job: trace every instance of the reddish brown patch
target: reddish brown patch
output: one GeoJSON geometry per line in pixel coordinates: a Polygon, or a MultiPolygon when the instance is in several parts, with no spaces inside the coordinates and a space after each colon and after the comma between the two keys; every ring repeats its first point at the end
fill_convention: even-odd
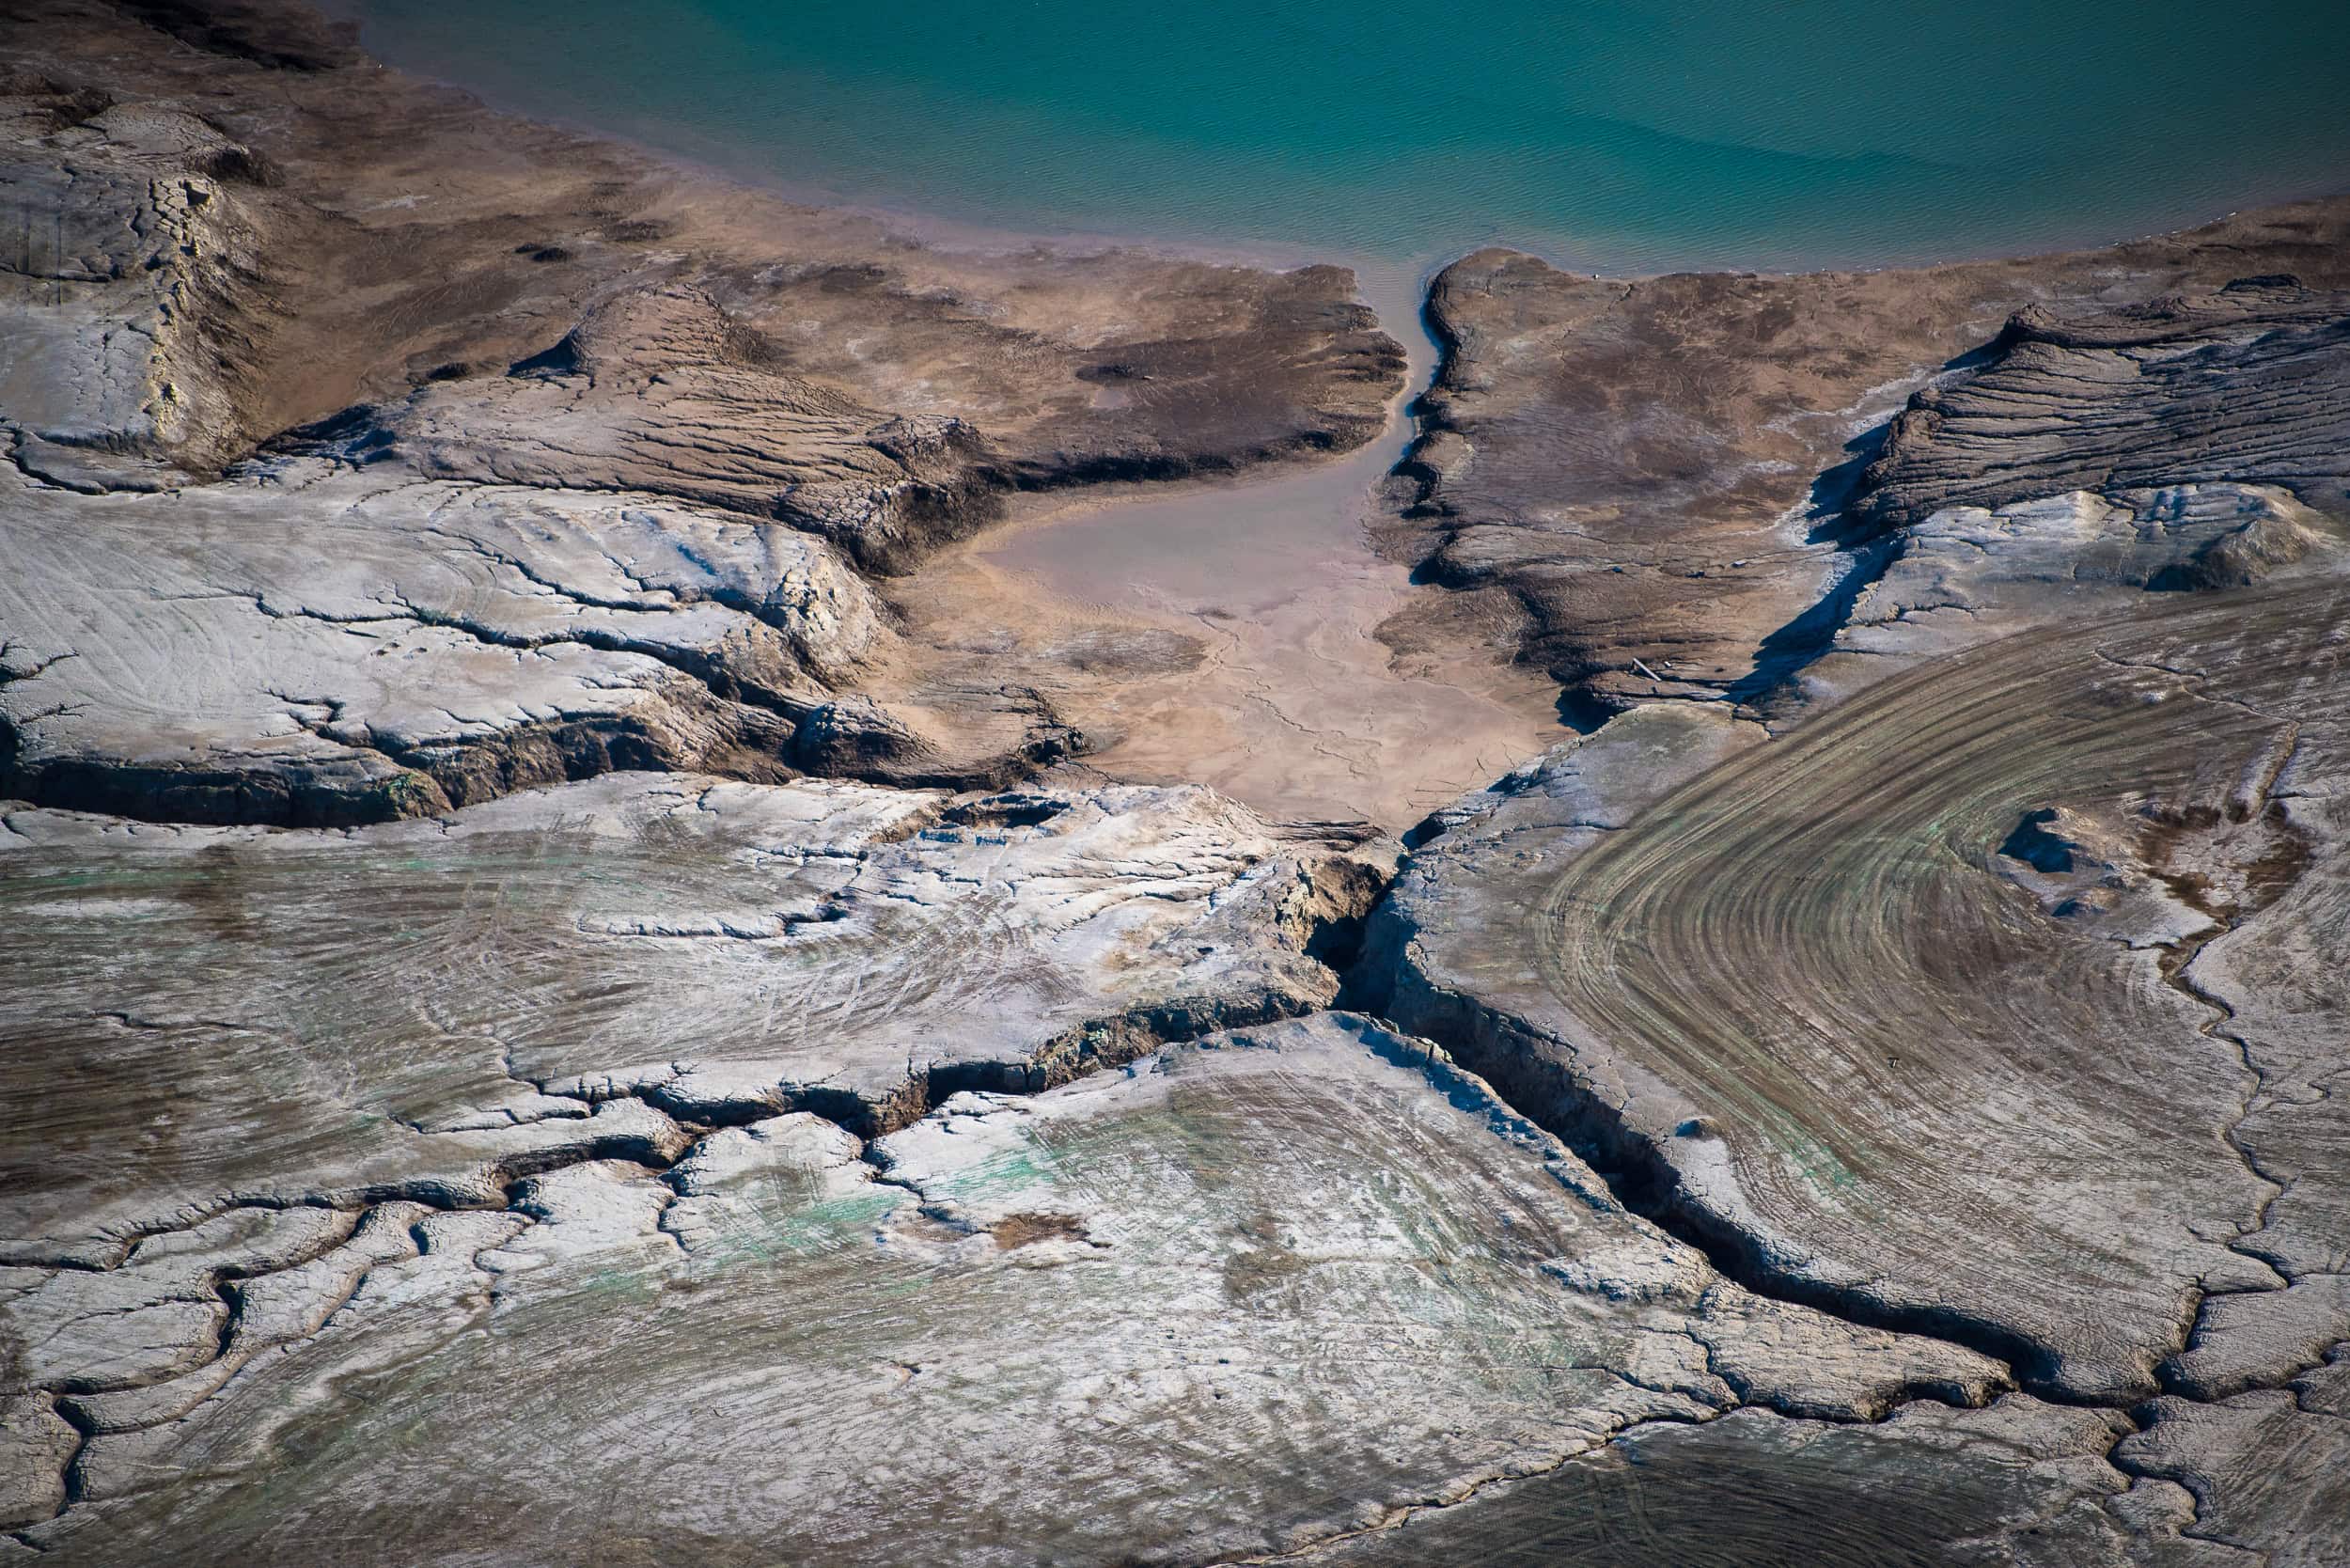
{"type": "Polygon", "coordinates": [[[1000,1248],[1008,1251],[1046,1241],[1072,1240],[1097,1247],[1076,1216],[1052,1213],[1023,1212],[1006,1216],[989,1227],[989,1232],[1000,1248]]]}

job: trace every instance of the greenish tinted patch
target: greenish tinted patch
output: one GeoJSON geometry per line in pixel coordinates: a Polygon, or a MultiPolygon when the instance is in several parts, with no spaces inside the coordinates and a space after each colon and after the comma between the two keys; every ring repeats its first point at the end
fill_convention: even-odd
{"type": "Polygon", "coordinates": [[[848,1238],[843,1233],[868,1230],[896,1210],[907,1198],[901,1190],[870,1188],[817,1200],[801,1207],[775,1213],[772,1226],[739,1232],[730,1227],[724,1232],[727,1244],[753,1256],[775,1257],[786,1252],[800,1253],[833,1250],[848,1238]]]}
{"type": "Polygon", "coordinates": [[[969,1202],[1001,1198],[1054,1183],[1060,1176],[1061,1158],[1023,1129],[1022,1135],[1027,1148],[1003,1152],[954,1171],[925,1177],[926,1192],[969,1202]]]}
{"type": "Polygon", "coordinates": [[[17,895],[37,893],[45,890],[103,886],[127,886],[162,880],[125,872],[79,871],[57,872],[10,879],[10,892],[17,895]]]}
{"type": "Polygon", "coordinates": [[[382,782],[375,792],[388,813],[396,818],[416,814],[420,808],[429,803],[434,792],[432,784],[425,776],[410,771],[404,771],[382,782]]]}
{"type": "Polygon", "coordinates": [[[660,1294],[664,1281],[660,1273],[649,1267],[604,1267],[573,1277],[564,1283],[571,1298],[566,1305],[578,1306],[584,1300],[591,1305],[599,1303],[607,1305],[615,1299],[648,1299],[660,1294]]]}
{"type": "Polygon", "coordinates": [[[1756,1122],[1765,1143],[1780,1161],[1818,1192],[1834,1195],[1851,1192],[1859,1186],[1859,1177],[1830,1146],[1792,1117],[1767,1102],[1759,1102],[1756,1122]]]}

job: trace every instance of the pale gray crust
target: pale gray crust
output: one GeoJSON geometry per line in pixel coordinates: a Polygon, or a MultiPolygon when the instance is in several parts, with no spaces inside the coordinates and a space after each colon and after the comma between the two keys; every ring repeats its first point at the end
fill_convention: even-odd
{"type": "Polygon", "coordinates": [[[2102,253],[1864,274],[1590,281],[1499,251],[1449,268],[1430,303],[1448,353],[1385,537],[1456,594],[1394,642],[1486,640],[1551,668],[1584,735],[1429,818],[1408,854],[1356,823],[1278,823],[1202,789],[1102,784],[1049,699],[1001,674],[921,709],[875,702],[909,654],[890,580],[987,524],[1013,490],[1207,475],[1359,445],[1381,427],[1401,363],[1341,270],[1230,267],[1130,249],[949,248],[721,184],[400,78],[290,4],[41,2],[0,24],[0,159],[57,220],[0,261],[0,1557],[81,1562],[1238,1562],[2324,1564],[2342,1560],[2350,1248],[2345,746],[2343,204],[2315,202],[2102,253]]]}

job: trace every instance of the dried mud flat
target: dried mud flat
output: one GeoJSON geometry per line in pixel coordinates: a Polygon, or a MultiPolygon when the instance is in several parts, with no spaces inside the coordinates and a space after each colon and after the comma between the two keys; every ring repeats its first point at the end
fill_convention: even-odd
{"type": "Polygon", "coordinates": [[[1379,446],[1413,377],[1350,275],[1099,247],[947,245],[717,183],[388,73],[295,6],[49,2],[0,22],[0,175],[24,222],[0,274],[0,1559],[83,1563],[1692,1563],[2331,1565],[2350,1558],[2350,872],[2349,206],[2311,202],[2105,252],[1863,274],[1581,280],[1505,251],[1465,258],[1432,285],[1443,356],[1397,474],[1379,446]],[[1393,568],[1350,564],[1362,512],[1393,568]],[[1015,574],[1058,547],[1049,602],[1015,574]]]}

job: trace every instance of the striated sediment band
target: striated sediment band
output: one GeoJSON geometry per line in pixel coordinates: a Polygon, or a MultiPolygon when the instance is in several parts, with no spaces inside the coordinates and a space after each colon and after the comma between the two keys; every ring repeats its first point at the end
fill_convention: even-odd
{"type": "MultiPolygon", "coordinates": [[[[1244,646],[1104,619],[1045,631],[955,619],[929,573],[1029,492],[1150,485],[1214,509],[1239,477],[1366,447],[1401,403],[1404,357],[1339,266],[1248,266],[1128,246],[937,240],[749,191],[383,71],[338,26],[281,0],[31,0],[0,21],[0,180],[27,218],[0,282],[0,1559],[83,1563],[956,1563],[2337,1564],[2350,1555],[2350,203],[2313,201],[2100,252],[1862,274],[1590,280],[1500,249],[1444,268],[1427,303],[1444,354],[1408,456],[1366,513],[1419,585],[1378,632],[1400,664],[1514,659],[1548,674],[1574,734],[1395,838],[1114,773],[1035,650],[1049,640],[1099,705],[1244,646]]],[[[1324,760],[1313,726],[1267,721],[1266,756],[1324,760]]]]}

